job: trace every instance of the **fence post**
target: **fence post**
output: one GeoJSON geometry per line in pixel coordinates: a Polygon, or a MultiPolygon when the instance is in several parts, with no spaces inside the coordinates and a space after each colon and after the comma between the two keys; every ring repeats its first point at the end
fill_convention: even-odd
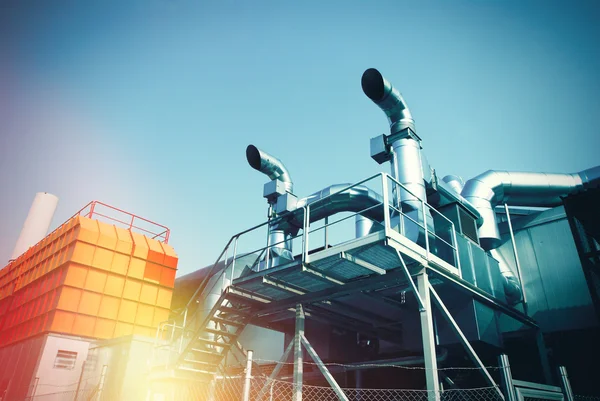
{"type": "Polygon", "coordinates": [[[518,400],[512,379],[512,375],[509,362],[508,356],[506,354],[502,354],[499,356],[499,360],[501,379],[501,384],[505,396],[507,401],[516,401],[518,400]]]}
{"type": "Polygon", "coordinates": [[[245,380],[243,394],[243,401],[249,401],[250,393],[252,364],[252,360],[253,352],[252,350],[248,350],[247,355],[247,360],[245,374],[245,380]]]}
{"type": "Polygon", "coordinates": [[[574,401],[574,396],[567,373],[566,367],[564,366],[559,366],[560,380],[561,387],[565,396],[565,400],[568,401],[574,401]]]}
{"type": "Polygon", "coordinates": [[[99,401],[102,399],[102,395],[105,382],[105,378],[107,369],[107,365],[103,365],[103,367],[101,373],[100,381],[98,387],[97,400],[99,401]]]}

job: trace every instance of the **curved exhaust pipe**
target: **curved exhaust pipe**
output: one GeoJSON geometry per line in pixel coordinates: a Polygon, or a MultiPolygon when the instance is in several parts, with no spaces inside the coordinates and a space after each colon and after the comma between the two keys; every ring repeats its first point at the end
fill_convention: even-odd
{"type": "Polygon", "coordinates": [[[467,181],[461,193],[463,197],[473,205],[480,212],[483,221],[479,229],[479,235],[481,246],[487,250],[497,248],[501,243],[501,239],[494,210],[496,206],[505,203],[512,206],[550,207],[562,205],[562,198],[569,195],[585,189],[600,185],[600,165],[578,173],[568,174],[557,174],[499,171],[489,170],[467,181]]]}
{"type": "Polygon", "coordinates": [[[391,132],[393,134],[407,128],[409,128],[415,131],[415,124],[409,109],[399,91],[393,87],[391,83],[385,79],[377,69],[369,68],[362,74],[361,84],[364,94],[383,110],[389,120],[391,132]]]}
{"type": "MultiPolygon", "coordinates": [[[[423,160],[421,154],[420,138],[416,135],[414,120],[407,105],[399,91],[376,69],[370,68],[363,73],[361,84],[363,91],[387,116],[390,124],[390,135],[385,137],[386,148],[390,148],[392,172],[392,176],[406,188],[410,193],[399,188],[393,188],[395,206],[417,223],[427,222],[429,229],[433,230],[433,221],[427,209],[427,216],[423,216],[423,209],[420,204],[427,200],[426,189],[424,179],[423,160]]],[[[404,234],[415,242],[420,235],[417,225],[409,225],[411,233],[404,234]]],[[[392,224],[400,224],[399,216],[392,216],[392,224]]]]}
{"type": "Polygon", "coordinates": [[[259,149],[253,145],[249,145],[246,150],[247,161],[251,167],[265,174],[272,180],[278,180],[284,183],[285,187],[288,192],[293,193],[293,182],[287,169],[283,163],[277,158],[259,149]]]}

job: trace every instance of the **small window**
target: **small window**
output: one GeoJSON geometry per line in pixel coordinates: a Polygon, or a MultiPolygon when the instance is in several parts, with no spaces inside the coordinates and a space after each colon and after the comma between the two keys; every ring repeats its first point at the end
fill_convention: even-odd
{"type": "Polygon", "coordinates": [[[77,357],[77,352],[63,350],[59,350],[55,359],[53,369],[62,369],[71,370],[75,368],[77,357]]]}

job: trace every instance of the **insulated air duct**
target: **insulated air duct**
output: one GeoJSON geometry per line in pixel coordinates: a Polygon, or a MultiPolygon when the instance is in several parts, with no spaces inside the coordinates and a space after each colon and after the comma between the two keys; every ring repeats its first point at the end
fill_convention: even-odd
{"type": "Polygon", "coordinates": [[[578,173],[566,174],[532,173],[499,171],[489,170],[467,181],[461,193],[464,198],[477,208],[482,218],[482,224],[478,230],[481,246],[487,250],[496,248],[502,243],[494,211],[495,205],[506,204],[514,206],[551,207],[562,205],[562,198],[571,194],[600,184],[600,166],[598,166],[578,173]]]}
{"type": "Polygon", "coordinates": [[[462,178],[458,176],[452,175],[448,175],[442,178],[442,180],[453,190],[458,194],[461,194],[462,190],[464,187],[464,182],[462,178]]]}
{"type": "Polygon", "coordinates": [[[277,158],[259,149],[253,145],[249,145],[246,150],[246,154],[247,160],[251,167],[265,174],[272,180],[278,180],[284,183],[287,192],[293,193],[293,182],[287,169],[281,161],[277,158]]]}

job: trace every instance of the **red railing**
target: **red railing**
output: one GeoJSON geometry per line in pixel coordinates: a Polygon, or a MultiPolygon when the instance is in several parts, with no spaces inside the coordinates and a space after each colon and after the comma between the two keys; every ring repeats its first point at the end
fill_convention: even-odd
{"type": "Polygon", "coordinates": [[[129,230],[134,230],[153,239],[157,239],[164,243],[168,243],[170,232],[170,228],[112,206],[98,201],[92,201],[72,216],[73,217],[80,215],[89,218],[94,218],[98,220],[103,220],[112,224],[116,223],[129,230]]]}

